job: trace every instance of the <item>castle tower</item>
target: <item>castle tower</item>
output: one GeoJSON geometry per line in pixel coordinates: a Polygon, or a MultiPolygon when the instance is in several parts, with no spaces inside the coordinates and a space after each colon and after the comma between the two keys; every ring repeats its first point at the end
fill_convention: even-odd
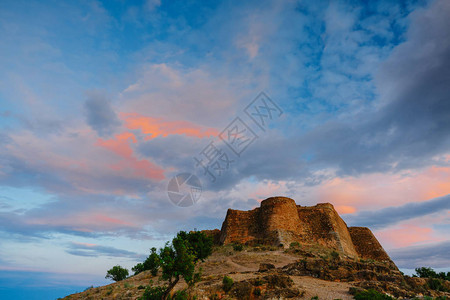
{"type": "Polygon", "coordinates": [[[350,257],[370,258],[375,260],[390,261],[389,257],[370,230],[366,228],[354,227],[348,228],[331,203],[321,203],[310,207],[296,205],[295,200],[285,197],[272,197],[262,201],[260,207],[247,211],[229,209],[221,229],[210,233],[221,244],[235,243],[250,244],[267,244],[288,246],[293,242],[298,242],[302,245],[320,245],[327,248],[336,250],[350,257]]]}
{"type": "Polygon", "coordinates": [[[288,245],[292,242],[298,240],[297,232],[299,232],[301,224],[297,210],[297,206],[294,200],[286,197],[271,197],[261,202],[259,213],[259,221],[261,225],[263,235],[274,244],[279,244],[288,245]]]}

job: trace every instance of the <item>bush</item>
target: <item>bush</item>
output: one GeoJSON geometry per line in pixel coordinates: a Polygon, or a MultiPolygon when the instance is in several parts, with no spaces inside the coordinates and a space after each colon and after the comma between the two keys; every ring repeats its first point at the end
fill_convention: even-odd
{"type": "Polygon", "coordinates": [[[233,246],[233,250],[236,251],[242,251],[243,249],[243,245],[241,244],[234,244],[233,246]]]}
{"type": "Polygon", "coordinates": [[[150,286],[146,288],[143,295],[140,299],[141,300],[159,300],[163,299],[165,290],[166,292],[166,287],[162,286],[159,286],[153,287],[150,286]]]}
{"type": "Polygon", "coordinates": [[[128,277],[129,273],[129,271],[125,268],[122,267],[118,265],[114,266],[114,267],[107,271],[105,278],[114,280],[115,281],[120,281],[128,277]]]}
{"type": "Polygon", "coordinates": [[[108,296],[112,294],[113,290],[113,289],[110,285],[107,290],[106,296],[107,294],[108,296]]]}
{"type": "Polygon", "coordinates": [[[439,291],[444,291],[444,286],[442,284],[441,280],[436,278],[429,278],[427,281],[427,285],[429,289],[439,291]]]}
{"type": "Polygon", "coordinates": [[[335,260],[339,259],[339,255],[340,256],[338,252],[334,251],[332,251],[331,254],[332,259],[335,260]]]}
{"type": "Polygon", "coordinates": [[[290,248],[293,248],[300,247],[300,243],[296,241],[297,242],[294,242],[290,243],[290,248]]]}
{"type": "Polygon", "coordinates": [[[134,286],[127,282],[124,283],[124,288],[129,289],[129,288],[133,288],[134,286]]]}
{"type": "Polygon", "coordinates": [[[256,296],[260,296],[261,294],[261,289],[258,287],[254,289],[253,294],[256,296]]]}
{"type": "Polygon", "coordinates": [[[393,300],[395,299],[387,295],[381,293],[375,290],[371,289],[370,289],[366,291],[360,291],[355,293],[354,298],[356,300],[393,300]]]}
{"type": "Polygon", "coordinates": [[[223,283],[223,290],[226,292],[230,291],[232,287],[234,282],[233,283],[233,279],[227,276],[224,276],[222,283],[223,283]]]}

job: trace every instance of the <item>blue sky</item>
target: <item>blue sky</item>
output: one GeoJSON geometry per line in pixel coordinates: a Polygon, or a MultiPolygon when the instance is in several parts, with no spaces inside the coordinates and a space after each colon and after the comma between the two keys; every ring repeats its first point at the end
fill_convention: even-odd
{"type": "Polygon", "coordinates": [[[0,297],[9,299],[56,298],[95,285],[106,284],[105,271],[117,263],[130,268],[144,257],[152,246],[160,246],[179,230],[220,228],[227,208],[251,209],[268,196],[280,195],[292,197],[301,205],[313,205],[319,202],[331,202],[349,225],[369,226],[402,270],[425,265],[448,270],[450,167],[450,67],[450,4],[446,1],[315,1],[311,3],[300,1],[117,1],[1,1],[0,6],[0,249],[0,297]],[[236,116],[246,120],[244,109],[263,90],[284,111],[265,131],[252,126],[258,137],[216,182],[210,182],[194,164],[193,160],[236,116]],[[169,201],[166,191],[169,180],[180,172],[195,172],[202,181],[203,193],[197,204],[184,208],[176,207],[169,201]],[[29,276],[40,277],[39,282],[32,282],[29,276]],[[436,248],[430,257],[423,256],[436,248]]]}

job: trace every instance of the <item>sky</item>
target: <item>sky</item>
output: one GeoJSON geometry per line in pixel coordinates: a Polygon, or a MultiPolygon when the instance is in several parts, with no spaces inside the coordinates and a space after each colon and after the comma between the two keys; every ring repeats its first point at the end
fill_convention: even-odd
{"type": "Polygon", "coordinates": [[[41,1],[1,0],[0,11],[0,299],[52,299],[106,283],[106,270],[117,264],[130,268],[149,254],[149,248],[161,246],[180,230],[220,228],[228,208],[250,210],[265,198],[278,195],[294,198],[298,205],[308,206],[324,202],[331,202],[349,226],[369,226],[400,269],[410,274],[415,267],[427,266],[450,272],[450,17],[450,2],[445,0],[415,1],[155,1],[41,1]],[[167,190],[170,180],[180,173],[194,174],[201,184],[202,193],[193,205],[176,206],[169,198],[167,190]],[[205,168],[207,154],[218,154],[222,168],[205,168]]]}

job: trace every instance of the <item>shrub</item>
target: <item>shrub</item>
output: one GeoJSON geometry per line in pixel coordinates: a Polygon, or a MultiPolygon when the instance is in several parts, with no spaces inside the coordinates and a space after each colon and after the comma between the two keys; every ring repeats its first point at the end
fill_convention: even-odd
{"type": "Polygon", "coordinates": [[[128,289],[133,287],[134,286],[127,282],[124,283],[124,288],[128,289]]]}
{"type": "Polygon", "coordinates": [[[293,248],[300,247],[300,243],[296,241],[297,242],[294,242],[290,243],[290,248],[293,248]]]}
{"type": "Polygon", "coordinates": [[[233,250],[236,251],[242,251],[243,249],[243,245],[241,244],[234,244],[233,246],[233,250]]]}
{"type": "Polygon", "coordinates": [[[254,280],[254,285],[256,286],[260,286],[264,284],[264,281],[260,278],[258,278],[254,280]]]}
{"type": "Polygon", "coordinates": [[[227,292],[232,289],[233,283],[233,279],[227,276],[224,276],[222,283],[223,283],[223,289],[226,293],[227,292]]]}
{"type": "Polygon", "coordinates": [[[141,300],[159,300],[164,299],[164,293],[166,289],[166,287],[162,286],[150,287],[150,286],[146,288],[143,295],[140,299],[141,300]]]}
{"type": "Polygon", "coordinates": [[[318,300],[319,298],[317,295],[312,297],[311,296],[311,300],[318,300]]]}
{"type": "Polygon", "coordinates": [[[113,289],[111,286],[109,287],[108,288],[106,295],[108,295],[108,296],[112,294],[113,290],[113,289]]]}
{"type": "Polygon", "coordinates": [[[257,288],[254,289],[253,294],[256,296],[260,296],[261,294],[261,289],[257,287],[257,288]]]}
{"type": "Polygon", "coordinates": [[[355,293],[354,298],[356,300],[393,300],[395,299],[387,295],[381,293],[375,290],[371,289],[370,289],[366,291],[359,291],[355,293]]]}
{"type": "Polygon", "coordinates": [[[105,278],[114,280],[115,281],[120,281],[128,277],[129,273],[127,269],[122,267],[118,265],[114,266],[114,267],[107,271],[105,278]]]}
{"type": "Polygon", "coordinates": [[[335,260],[339,259],[339,255],[340,256],[338,252],[334,251],[332,251],[330,255],[331,255],[332,259],[335,260]]]}
{"type": "Polygon", "coordinates": [[[438,291],[442,291],[444,290],[444,286],[442,284],[441,280],[440,280],[436,278],[429,278],[427,281],[427,285],[429,289],[438,291]]]}

